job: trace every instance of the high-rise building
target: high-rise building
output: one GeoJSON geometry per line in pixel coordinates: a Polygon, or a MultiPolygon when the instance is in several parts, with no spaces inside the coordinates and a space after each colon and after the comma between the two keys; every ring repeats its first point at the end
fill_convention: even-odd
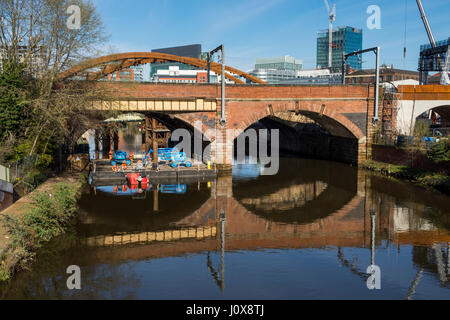
{"type": "MultiPolygon", "coordinates": [[[[163,53],[180,56],[201,59],[202,53],[202,49],[201,44],[192,44],[194,45],[189,45],[157,49],[152,50],[152,52],[159,53],[163,53]]],[[[154,79],[154,75],[160,70],[169,70],[169,67],[173,66],[177,66],[181,70],[195,70],[199,69],[190,65],[179,62],[163,62],[159,63],[155,63],[151,64],[150,79],[154,79]]]]}
{"type": "MultiPolygon", "coordinates": [[[[352,27],[347,26],[345,27],[340,27],[332,32],[332,61],[331,72],[339,72],[342,68],[343,55],[359,50],[362,50],[363,34],[361,29],[357,29],[352,27]]],[[[323,69],[324,68],[328,68],[329,46],[329,29],[323,30],[317,32],[317,68],[323,69]]],[[[359,56],[352,56],[347,59],[347,63],[351,69],[358,70],[362,70],[362,62],[359,56]]]]}
{"type": "Polygon", "coordinates": [[[288,70],[297,71],[302,69],[303,65],[302,60],[296,59],[288,55],[281,57],[266,58],[262,58],[256,59],[255,69],[267,69],[284,70],[288,70]]]}
{"type": "Polygon", "coordinates": [[[303,65],[303,61],[290,56],[282,56],[284,57],[279,57],[256,59],[255,69],[248,73],[268,83],[272,84],[276,84],[282,81],[291,79],[295,79],[297,72],[302,69],[303,65]]]}

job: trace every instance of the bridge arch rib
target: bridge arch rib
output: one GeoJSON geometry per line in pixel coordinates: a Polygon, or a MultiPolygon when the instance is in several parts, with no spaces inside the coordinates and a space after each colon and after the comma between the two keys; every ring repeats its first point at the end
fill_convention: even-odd
{"type": "MultiPolygon", "coordinates": [[[[148,52],[132,52],[128,53],[113,54],[88,60],[72,67],[57,76],[57,80],[65,80],[75,76],[83,76],[89,80],[98,80],[114,72],[134,66],[144,64],[159,62],[180,62],[204,69],[207,69],[207,61],[195,58],[185,57],[162,53],[148,52]],[[89,70],[95,68],[100,68],[99,71],[90,72],[89,70]]],[[[225,77],[230,80],[240,84],[245,83],[237,77],[242,77],[254,83],[265,84],[265,82],[253,76],[238,69],[227,66],[225,68],[225,77]]],[[[216,73],[222,75],[222,65],[211,61],[210,69],[216,73]]]]}

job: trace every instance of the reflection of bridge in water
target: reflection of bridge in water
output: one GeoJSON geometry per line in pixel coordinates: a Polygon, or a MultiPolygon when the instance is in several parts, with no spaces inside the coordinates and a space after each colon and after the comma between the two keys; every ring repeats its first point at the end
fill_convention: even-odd
{"type": "MultiPolygon", "coordinates": [[[[293,248],[335,246],[367,246],[370,242],[370,220],[369,211],[372,206],[370,196],[365,191],[366,177],[361,173],[357,176],[354,170],[351,176],[349,172],[333,171],[325,172],[322,177],[303,175],[299,178],[291,177],[288,181],[281,171],[278,179],[269,185],[264,184],[265,177],[244,183],[233,189],[232,177],[220,177],[212,183],[210,192],[203,190],[196,204],[204,202],[199,208],[185,204],[185,211],[178,209],[177,214],[163,215],[147,215],[149,209],[132,208],[143,219],[129,230],[119,230],[120,219],[113,226],[101,228],[104,232],[86,237],[86,244],[99,246],[143,244],[134,248],[126,248],[124,253],[131,258],[144,258],[146,253],[153,257],[152,249],[165,243],[170,243],[165,254],[158,250],[163,256],[178,255],[186,253],[217,250],[221,231],[219,215],[222,211],[226,216],[226,244],[228,250],[237,250],[251,248],[293,248]],[[341,188],[340,175],[346,175],[348,179],[354,179],[356,188],[352,190],[341,188]]],[[[397,208],[393,208],[387,213],[379,212],[377,231],[382,232],[388,228],[395,236],[389,236],[398,243],[408,243],[409,237],[405,232],[405,213],[397,208]]],[[[431,243],[438,234],[437,230],[429,227],[429,222],[425,220],[416,222],[428,231],[421,231],[424,244],[431,243]]],[[[117,219],[116,213],[107,212],[104,217],[96,216],[97,221],[106,226],[110,218],[117,219]]],[[[450,241],[442,231],[439,235],[441,240],[450,241]]],[[[115,198],[114,207],[122,208],[115,198]]]]}
{"type": "MultiPolygon", "coordinates": [[[[437,227],[429,217],[416,214],[424,211],[429,204],[439,202],[431,197],[428,203],[418,204],[413,201],[416,191],[406,190],[402,193],[392,193],[377,178],[345,166],[340,170],[324,170],[319,173],[311,171],[306,161],[299,169],[302,173],[294,176],[282,168],[276,177],[260,177],[255,180],[243,180],[233,186],[232,177],[220,177],[209,183],[187,184],[186,194],[172,194],[154,193],[153,201],[133,201],[131,209],[129,200],[97,191],[96,200],[88,199],[81,206],[84,211],[93,211],[95,215],[85,214],[81,247],[88,248],[80,259],[88,261],[111,261],[140,260],[179,256],[208,252],[208,268],[221,288],[224,284],[225,251],[272,249],[294,249],[311,248],[326,249],[337,247],[337,259],[346,266],[341,249],[346,247],[367,248],[374,258],[375,252],[371,244],[379,246],[388,242],[399,246],[408,244],[418,248],[427,248],[439,242],[450,243],[450,233],[437,227]],[[209,252],[222,252],[220,272],[213,269],[209,252]],[[376,222],[372,223],[371,212],[375,213],[376,222]],[[396,201],[392,201],[389,194],[395,194],[396,201]]],[[[428,264],[443,284],[447,284],[450,277],[444,273],[450,266],[445,248],[439,259],[433,258],[428,264]]],[[[419,249],[414,249],[414,260],[424,260],[424,253],[419,249]]],[[[352,272],[361,276],[366,271],[360,268],[356,271],[348,264],[352,272]]]]}

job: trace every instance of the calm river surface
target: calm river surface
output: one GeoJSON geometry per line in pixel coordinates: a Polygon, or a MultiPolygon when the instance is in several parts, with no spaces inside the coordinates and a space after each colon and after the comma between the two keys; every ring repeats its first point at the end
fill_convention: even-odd
{"type": "Polygon", "coordinates": [[[450,198],[412,185],[373,175],[343,164],[324,161],[282,158],[278,176],[263,176],[259,167],[250,165],[235,166],[232,177],[221,177],[214,181],[159,185],[153,185],[147,192],[139,193],[134,190],[123,190],[121,185],[113,192],[113,186],[87,188],[80,202],[79,222],[73,232],[51,243],[39,253],[32,272],[20,272],[3,292],[2,299],[450,299],[450,198]],[[81,290],[68,291],[66,267],[77,264],[81,269],[81,290]],[[367,269],[372,263],[380,268],[380,289],[369,290],[367,269]]]}

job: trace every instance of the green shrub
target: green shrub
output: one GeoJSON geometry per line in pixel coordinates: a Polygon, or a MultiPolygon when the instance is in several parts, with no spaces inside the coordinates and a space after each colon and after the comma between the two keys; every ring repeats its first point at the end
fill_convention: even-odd
{"type": "MultiPolygon", "coordinates": [[[[18,218],[2,215],[3,222],[7,229],[12,241],[12,260],[17,261],[18,267],[23,267],[33,260],[36,250],[44,243],[65,232],[70,224],[75,215],[78,192],[78,185],[71,185],[64,183],[59,183],[54,186],[50,192],[37,192],[32,198],[31,209],[20,218],[18,218]]],[[[0,274],[0,281],[5,274],[0,274]]]]}
{"type": "Polygon", "coordinates": [[[436,162],[449,161],[450,159],[450,144],[449,140],[443,140],[445,139],[433,144],[433,146],[428,150],[427,154],[428,158],[436,162]]]}
{"type": "Polygon", "coordinates": [[[4,267],[0,265],[0,283],[3,282],[5,282],[9,280],[10,278],[10,274],[8,270],[4,267]]]}

